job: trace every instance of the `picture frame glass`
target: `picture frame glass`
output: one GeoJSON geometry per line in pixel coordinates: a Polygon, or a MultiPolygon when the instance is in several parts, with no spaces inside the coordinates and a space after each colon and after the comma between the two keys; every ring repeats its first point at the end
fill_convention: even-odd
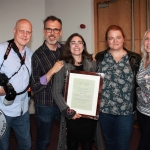
{"type": "Polygon", "coordinates": [[[101,75],[102,74],[91,72],[82,71],[70,70],[72,71],[68,71],[68,74],[66,79],[65,92],[65,97],[67,104],[70,108],[75,110],[75,111],[83,116],[83,117],[94,118],[96,119],[99,115],[100,104],[102,85],[103,79],[101,75]]]}

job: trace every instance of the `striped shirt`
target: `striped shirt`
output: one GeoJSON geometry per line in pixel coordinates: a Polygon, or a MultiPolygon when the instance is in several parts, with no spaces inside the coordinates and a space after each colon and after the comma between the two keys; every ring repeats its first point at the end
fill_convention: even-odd
{"type": "Polygon", "coordinates": [[[137,74],[137,82],[139,86],[136,90],[137,92],[138,99],[137,103],[137,107],[138,111],[139,111],[143,114],[144,114],[148,116],[150,116],[150,64],[148,65],[146,69],[144,69],[143,62],[143,60],[140,65],[140,68],[138,73],[137,74]]]}
{"type": "Polygon", "coordinates": [[[44,75],[52,68],[55,63],[55,62],[59,60],[62,53],[62,47],[58,42],[58,46],[56,50],[57,51],[50,50],[45,43],[45,40],[43,44],[43,45],[37,49],[34,53],[32,57],[32,75],[31,84],[31,88],[34,94],[34,99],[35,103],[37,103],[43,105],[54,106],[56,105],[52,96],[52,90],[53,76],[52,79],[45,85],[41,84],[40,79],[43,75],[44,75]]]}

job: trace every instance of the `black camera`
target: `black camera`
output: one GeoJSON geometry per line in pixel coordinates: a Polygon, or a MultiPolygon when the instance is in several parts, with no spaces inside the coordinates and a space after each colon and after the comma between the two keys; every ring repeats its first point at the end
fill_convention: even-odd
{"type": "Polygon", "coordinates": [[[4,89],[6,93],[6,95],[3,102],[6,106],[9,105],[11,105],[13,103],[16,96],[16,92],[12,85],[9,83],[5,86],[4,85],[4,89]]]}
{"type": "Polygon", "coordinates": [[[0,86],[5,86],[8,82],[9,79],[8,78],[4,73],[0,73],[0,86]]]}

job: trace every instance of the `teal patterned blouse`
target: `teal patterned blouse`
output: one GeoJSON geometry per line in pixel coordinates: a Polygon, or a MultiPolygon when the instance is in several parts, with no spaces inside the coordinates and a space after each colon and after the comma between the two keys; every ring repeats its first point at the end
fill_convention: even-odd
{"type": "Polygon", "coordinates": [[[132,88],[133,76],[131,68],[129,63],[128,56],[127,54],[122,57],[119,61],[120,62],[116,62],[111,54],[112,53],[107,52],[101,64],[100,65],[98,72],[106,74],[105,75],[103,83],[102,95],[101,106],[100,111],[104,113],[116,115],[125,115],[132,114],[132,88]]]}

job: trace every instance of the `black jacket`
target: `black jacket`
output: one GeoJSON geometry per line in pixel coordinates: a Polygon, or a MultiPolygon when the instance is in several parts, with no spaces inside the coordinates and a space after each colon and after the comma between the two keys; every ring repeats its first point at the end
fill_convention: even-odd
{"type": "MultiPolygon", "coordinates": [[[[136,75],[138,71],[141,59],[141,56],[138,54],[134,52],[132,52],[128,50],[125,48],[124,49],[127,53],[129,58],[129,62],[132,70],[133,76],[133,84],[132,88],[133,102],[132,107],[133,105],[133,111],[135,111],[136,107],[137,98],[136,91],[136,87],[138,86],[136,82],[136,75]]],[[[103,51],[96,54],[95,58],[97,62],[97,70],[99,69],[100,65],[104,58],[104,56],[108,51],[110,49],[107,49],[103,51]]]]}

